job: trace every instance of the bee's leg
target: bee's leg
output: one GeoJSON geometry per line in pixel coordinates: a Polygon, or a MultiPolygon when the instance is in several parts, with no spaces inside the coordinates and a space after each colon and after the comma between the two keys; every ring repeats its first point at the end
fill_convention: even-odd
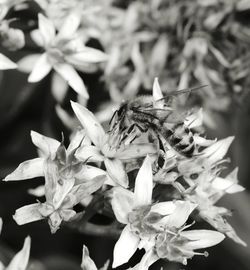
{"type": "MultiPolygon", "coordinates": [[[[145,132],[148,130],[146,129],[145,129],[138,124],[136,123],[134,123],[125,130],[124,131],[123,138],[122,136],[121,142],[122,142],[130,135],[131,135],[134,130],[137,129],[141,132],[145,132]]],[[[133,138],[131,142],[133,141],[140,136],[140,134],[136,134],[134,138],[133,138]]]]}

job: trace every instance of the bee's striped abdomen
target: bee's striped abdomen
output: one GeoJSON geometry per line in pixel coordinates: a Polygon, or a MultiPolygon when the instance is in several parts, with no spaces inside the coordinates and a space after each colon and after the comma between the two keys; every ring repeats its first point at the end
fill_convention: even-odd
{"type": "Polygon", "coordinates": [[[161,130],[162,135],[177,152],[187,157],[192,157],[193,154],[195,149],[195,145],[192,132],[182,123],[177,123],[179,124],[173,124],[170,129],[169,125],[164,124],[161,130]]]}

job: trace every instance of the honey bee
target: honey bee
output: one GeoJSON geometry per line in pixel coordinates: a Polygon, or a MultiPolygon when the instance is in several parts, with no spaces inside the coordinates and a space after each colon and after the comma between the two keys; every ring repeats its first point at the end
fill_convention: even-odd
{"type": "Polygon", "coordinates": [[[158,137],[159,139],[162,138],[168,142],[171,147],[177,152],[182,155],[189,158],[193,156],[195,149],[195,144],[192,132],[188,126],[184,124],[185,114],[181,113],[173,108],[171,104],[175,98],[179,95],[200,89],[205,86],[201,86],[195,88],[179,90],[167,94],[161,99],[154,101],[153,96],[140,96],[131,101],[123,102],[118,110],[115,111],[110,121],[110,131],[118,131],[122,136],[121,142],[123,140],[136,129],[142,133],[149,131],[158,137]],[[161,109],[154,105],[155,103],[164,101],[164,105],[161,109]]]}

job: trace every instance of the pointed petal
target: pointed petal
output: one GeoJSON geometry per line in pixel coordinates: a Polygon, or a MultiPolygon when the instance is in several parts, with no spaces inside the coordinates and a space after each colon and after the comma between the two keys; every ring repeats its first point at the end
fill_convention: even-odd
{"type": "Polygon", "coordinates": [[[31,131],[31,139],[34,145],[38,147],[39,151],[40,150],[43,157],[51,157],[51,159],[54,159],[55,155],[57,150],[61,143],[54,139],[43,135],[37,132],[33,131],[31,131]]]}
{"type": "Polygon", "coordinates": [[[94,178],[101,175],[107,175],[105,171],[99,168],[93,166],[87,165],[85,165],[81,170],[81,171],[76,174],[75,175],[75,185],[77,185],[87,181],[91,181],[94,178]]]}
{"type": "Polygon", "coordinates": [[[156,253],[155,253],[153,249],[151,249],[147,251],[142,258],[138,266],[137,270],[146,270],[155,262],[159,259],[159,258],[156,253]]]}
{"type": "Polygon", "coordinates": [[[87,47],[83,47],[80,52],[77,52],[71,55],[67,56],[66,55],[66,60],[70,63],[77,66],[81,66],[82,64],[91,63],[98,63],[102,62],[107,61],[108,57],[105,53],[99,50],[93,48],[87,47]]]}
{"type": "Polygon", "coordinates": [[[36,29],[30,32],[31,39],[38,45],[38,46],[43,47],[45,46],[44,42],[43,37],[40,30],[38,29],[36,29]]]}
{"type": "Polygon", "coordinates": [[[38,14],[38,21],[39,29],[43,38],[44,42],[44,46],[49,45],[51,42],[55,37],[55,27],[52,21],[51,21],[43,15],[42,14],[38,14]]]}
{"type": "Polygon", "coordinates": [[[8,270],[26,270],[27,268],[28,263],[29,259],[31,242],[31,238],[29,236],[25,238],[24,244],[22,250],[17,253],[11,261],[7,268],[5,269],[8,270]]]}
{"type": "Polygon", "coordinates": [[[106,180],[106,175],[99,175],[89,181],[84,182],[81,184],[73,187],[66,199],[66,203],[63,203],[63,206],[67,208],[70,208],[74,206],[80,202],[85,198],[88,197],[102,187],[102,186],[106,180]]]}
{"type": "Polygon", "coordinates": [[[28,160],[20,164],[16,169],[16,170],[11,173],[4,178],[3,181],[9,181],[24,180],[33,178],[38,177],[44,176],[43,166],[44,160],[43,158],[37,158],[29,160],[28,160]]]}
{"type": "Polygon", "coordinates": [[[38,60],[41,56],[41,54],[30,54],[32,55],[27,55],[17,62],[18,68],[18,70],[23,71],[21,72],[31,73],[34,68],[34,67],[38,60]]]}
{"type": "Polygon", "coordinates": [[[110,197],[111,197],[111,205],[114,213],[117,219],[120,223],[127,224],[128,222],[128,213],[132,212],[133,208],[134,194],[130,191],[126,189],[119,187],[114,187],[112,190],[110,197]]]}
{"type": "Polygon", "coordinates": [[[156,78],[154,79],[153,88],[153,95],[154,101],[156,101],[163,98],[163,96],[159,83],[158,78],[156,78]]]}
{"type": "Polygon", "coordinates": [[[173,213],[168,216],[167,216],[160,221],[165,224],[166,224],[166,226],[170,228],[172,227],[179,228],[184,225],[192,211],[197,207],[197,205],[186,201],[176,201],[175,204],[176,204],[176,208],[173,212],[173,213]]]}
{"type": "Polygon", "coordinates": [[[198,249],[210,247],[216,245],[222,241],[225,237],[224,234],[221,233],[216,231],[208,230],[191,230],[189,231],[184,231],[180,232],[180,235],[185,237],[190,241],[183,244],[184,246],[183,245],[184,250],[185,248],[193,250],[198,249]]]}
{"type": "Polygon", "coordinates": [[[75,180],[74,180],[73,176],[72,178],[63,178],[59,173],[57,165],[51,159],[47,159],[44,164],[45,178],[45,194],[47,202],[52,204],[56,210],[60,207],[66,196],[70,191],[74,185],[75,180]]]}
{"type": "Polygon", "coordinates": [[[115,155],[116,158],[123,160],[135,158],[145,157],[148,154],[155,154],[157,150],[155,146],[154,145],[149,143],[144,143],[146,144],[131,144],[127,146],[123,149],[118,149],[117,153],[115,155]]]}
{"type": "Polygon", "coordinates": [[[73,152],[77,149],[78,149],[81,144],[83,140],[86,135],[83,129],[79,130],[80,129],[76,130],[73,134],[70,139],[70,143],[67,149],[67,155],[68,155],[73,152]]]}
{"type": "Polygon", "coordinates": [[[87,91],[83,81],[76,71],[71,65],[64,63],[56,63],[53,67],[59,75],[63,77],[64,81],[65,79],[71,88],[74,90],[80,95],[87,99],[89,99],[89,95],[87,91]]]}
{"type": "Polygon", "coordinates": [[[152,169],[151,162],[149,156],[147,156],[144,160],[144,161],[137,175],[135,182],[135,189],[134,191],[135,195],[134,207],[141,206],[151,204],[152,197],[153,183],[152,169]]]}
{"type": "Polygon", "coordinates": [[[62,25],[57,36],[58,39],[67,39],[71,38],[71,37],[77,30],[81,22],[81,16],[80,12],[72,12],[67,16],[62,25]]]}
{"type": "Polygon", "coordinates": [[[8,58],[2,54],[0,52],[0,70],[16,69],[17,68],[17,64],[13,62],[8,58]]]}
{"type": "Polygon", "coordinates": [[[45,53],[41,55],[37,62],[36,62],[32,71],[28,78],[28,82],[32,83],[40,81],[42,79],[51,71],[52,67],[52,66],[48,60],[47,54],[45,53]]]}
{"type": "Polygon", "coordinates": [[[135,252],[138,246],[140,240],[138,236],[130,231],[130,228],[128,224],[123,230],[114,248],[113,261],[112,268],[115,268],[127,262],[132,256],[135,252]]]}
{"type": "Polygon", "coordinates": [[[172,201],[165,201],[167,202],[162,202],[155,204],[152,206],[150,211],[153,212],[155,212],[162,215],[169,215],[173,213],[176,208],[176,204],[172,201]]]}
{"type": "Polygon", "coordinates": [[[244,187],[241,186],[227,179],[221,178],[222,177],[217,177],[213,180],[212,185],[212,187],[215,189],[222,191],[225,191],[227,193],[233,193],[240,192],[245,190],[244,187]]]}
{"type": "Polygon", "coordinates": [[[127,188],[129,183],[127,174],[125,170],[124,164],[120,160],[116,159],[113,159],[105,158],[104,161],[105,166],[108,173],[113,180],[118,184],[125,188],[127,188]]]}
{"type": "Polygon", "coordinates": [[[97,268],[93,260],[90,258],[88,249],[84,244],[83,246],[82,255],[82,259],[81,268],[84,270],[97,270],[97,268]]]}
{"type": "Polygon", "coordinates": [[[39,210],[40,208],[40,203],[34,203],[36,204],[32,204],[24,206],[16,210],[16,211],[13,217],[17,224],[20,225],[24,225],[24,224],[40,220],[45,218],[41,215],[41,214],[39,210]]]}
{"type": "Polygon", "coordinates": [[[100,149],[101,149],[102,143],[105,136],[105,132],[103,128],[92,113],[86,108],[77,103],[73,102],[71,102],[72,107],[75,114],[84,128],[86,132],[87,135],[96,146],[100,149]]]}
{"type": "MultiPolygon", "coordinates": [[[[58,103],[61,104],[63,103],[64,99],[66,96],[68,90],[68,86],[67,82],[57,73],[55,71],[52,75],[51,84],[51,90],[53,95],[58,103]]],[[[58,104],[57,106],[59,106],[58,104]]]]}
{"type": "Polygon", "coordinates": [[[75,156],[78,159],[84,162],[86,161],[93,162],[97,162],[102,161],[104,160],[104,156],[101,153],[99,149],[95,146],[84,146],[82,147],[81,147],[76,151],[75,156]]]}
{"type": "Polygon", "coordinates": [[[37,187],[32,189],[28,189],[28,194],[29,194],[36,197],[43,197],[45,194],[45,186],[43,185],[41,185],[37,187]]]}
{"type": "Polygon", "coordinates": [[[0,235],[1,233],[3,224],[2,219],[1,217],[0,219],[0,235]]]}
{"type": "Polygon", "coordinates": [[[212,162],[215,163],[220,160],[223,159],[227,152],[234,138],[235,137],[231,136],[224,139],[218,141],[213,144],[207,148],[202,151],[201,154],[209,159],[211,163],[212,162]]]}

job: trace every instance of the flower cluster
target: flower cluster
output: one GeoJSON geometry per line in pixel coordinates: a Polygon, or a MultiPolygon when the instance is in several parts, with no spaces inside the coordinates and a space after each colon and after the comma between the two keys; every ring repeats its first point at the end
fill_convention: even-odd
{"type": "MultiPolygon", "coordinates": [[[[127,119],[126,126],[122,127],[121,113],[119,109],[115,114],[111,122],[111,129],[106,132],[96,118],[88,109],[77,103],[72,102],[72,108],[82,127],[72,135],[69,146],[65,149],[64,140],[60,142],[32,131],[31,136],[32,142],[38,149],[39,157],[22,163],[18,166],[16,170],[5,177],[4,181],[16,181],[25,180],[37,177],[44,177],[45,185],[32,191],[34,195],[44,196],[44,201],[24,206],[16,210],[14,217],[15,221],[20,225],[39,220],[46,219],[53,234],[63,225],[76,223],[83,228],[93,214],[89,215],[89,211],[114,217],[113,229],[119,231],[120,225],[125,225],[114,248],[113,268],[128,262],[138,248],[147,251],[137,266],[140,270],[146,269],[157,260],[162,259],[187,264],[187,260],[196,255],[203,255],[207,256],[208,252],[200,253],[195,250],[213,246],[219,243],[227,236],[240,244],[245,245],[225,218],[231,212],[225,208],[214,205],[223,195],[243,191],[243,187],[237,183],[237,168],[225,177],[220,176],[226,162],[225,155],[233,140],[233,136],[220,140],[206,140],[200,133],[199,129],[202,122],[202,111],[186,112],[181,127],[189,127],[189,136],[193,136],[193,144],[195,148],[191,157],[186,157],[171,139],[160,134],[155,138],[155,131],[149,126],[147,130],[138,130],[139,125],[133,124],[129,121],[129,112],[125,111],[122,119],[127,119]],[[213,226],[215,230],[203,229],[188,229],[195,222],[199,223],[201,219],[213,226]],[[94,210],[90,208],[100,200],[105,200],[94,210]],[[74,208],[77,204],[84,208],[82,212],[78,212],[74,208]]],[[[155,79],[152,96],[148,97],[154,104],[151,110],[144,112],[146,116],[156,110],[167,114],[166,123],[172,116],[174,108],[166,105],[157,79],[155,79]]],[[[97,269],[91,260],[82,269],[97,269]]],[[[176,127],[176,139],[180,134],[180,122],[176,127]]],[[[185,136],[177,142],[186,143],[185,136]]],[[[83,256],[87,256],[86,247],[83,256]]]]}

